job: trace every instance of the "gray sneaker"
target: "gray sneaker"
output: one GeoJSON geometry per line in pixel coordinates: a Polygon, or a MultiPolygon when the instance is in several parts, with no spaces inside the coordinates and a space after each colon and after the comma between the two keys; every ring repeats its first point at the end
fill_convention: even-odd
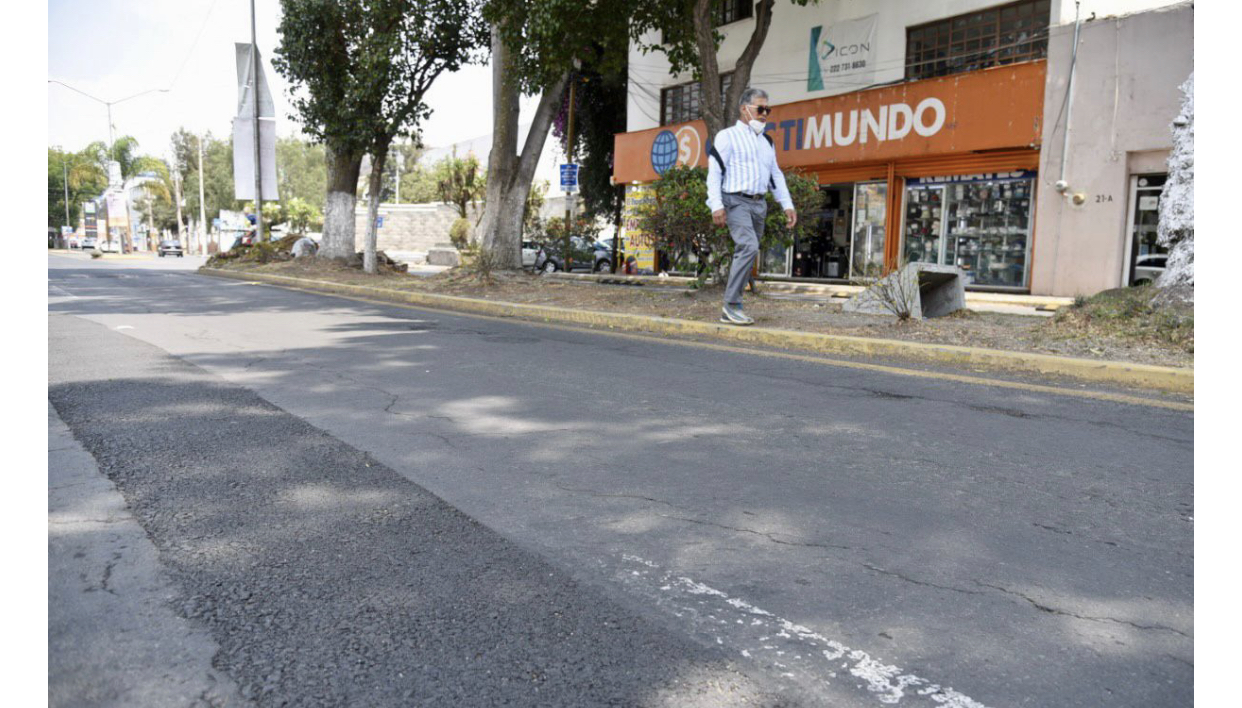
{"type": "Polygon", "coordinates": [[[754,323],[754,319],[744,314],[740,307],[738,308],[723,306],[720,321],[723,323],[741,326],[751,325],[754,323]]]}

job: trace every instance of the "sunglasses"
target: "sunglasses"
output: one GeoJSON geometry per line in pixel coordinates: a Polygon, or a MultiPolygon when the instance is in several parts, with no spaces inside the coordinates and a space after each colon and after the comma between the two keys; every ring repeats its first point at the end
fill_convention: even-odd
{"type": "Polygon", "coordinates": [[[751,104],[750,107],[756,110],[756,112],[762,115],[769,115],[771,112],[771,108],[767,106],[759,106],[751,104]]]}

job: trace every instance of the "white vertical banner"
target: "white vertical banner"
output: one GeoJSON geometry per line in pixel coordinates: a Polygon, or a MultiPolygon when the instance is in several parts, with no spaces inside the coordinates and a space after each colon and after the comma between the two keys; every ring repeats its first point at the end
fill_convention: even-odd
{"type": "MultiPolygon", "coordinates": [[[[236,117],[233,123],[233,155],[235,198],[239,200],[254,200],[254,174],[253,119],[246,117],[236,117]]],[[[276,133],[274,120],[260,118],[260,158],[262,165],[262,199],[266,201],[278,200],[277,178],[275,153],[276,133]]]]}
{"type": "Polygon", "coordinates": [[[278,200],[275,153],[276,136],[274,103],[260,60],[257,80],[252,80],[255,47],[248,43],[235,43],[235,55],[238,90],[237,116],[233,124],[233,155],[235,198],[241,200],[255,200],[254,138],[253,121],[256,84],[259,113],[259,131],[262,186],[262,199],[266,201],[278,200]]]}

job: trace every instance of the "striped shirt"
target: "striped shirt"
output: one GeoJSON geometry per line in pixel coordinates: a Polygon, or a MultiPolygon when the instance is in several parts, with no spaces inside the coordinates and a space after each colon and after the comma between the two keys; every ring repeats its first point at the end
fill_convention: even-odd
{"type": "Polygon", "coordinates": [[[722,180],[720,166],[714,157],[708,157],[707,204],[712,212],[724,209],[721,192],[732,193],[763,194],[769,191],[771,183],[775,184],[774,196],[784,209],[790,210],[794,208],[783,173],[778,166],[774,146],[769,144],[763,135],[757,134],[745,123],[739,120],[734,126],[724,129],[717,134],[713,145],[725,164],[725,173],[722,180]]]}

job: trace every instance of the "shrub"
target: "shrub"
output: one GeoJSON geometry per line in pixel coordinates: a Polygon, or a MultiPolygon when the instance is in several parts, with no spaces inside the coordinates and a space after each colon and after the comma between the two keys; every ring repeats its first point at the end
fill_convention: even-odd
{"type": "Polygon", "coordinates": [[[460,251],[466,249],[471,241],[472,226],[469,220],[465,218],[458,218],[451,226],[449,232],[449,238],[454,247],[460,251]]]}
{"type": "MultiPolygon", "coordinates": [[[[654,185],[655,199],[637,213],[640,229],[653,235],[656,248],[670,255],[673,270],[686,271],[694,270],[700,283],[713,275],[719,282],[726,277],[734,248],[727,226],[715,226],[707,203],[706,168],[679,166],[668,169],[654,185]]],[[[815,179],[795,170],[785,171],[786,182],[799,219],[796,228],[788,229],[784,211],[771,194],[767,197],[768,209],[764,233],[759,245],[761,253],[773,247],[788,247],[796,237],[807,236],[815,230],[814,216],[822,208],[823,196],[815,179]]]]}

